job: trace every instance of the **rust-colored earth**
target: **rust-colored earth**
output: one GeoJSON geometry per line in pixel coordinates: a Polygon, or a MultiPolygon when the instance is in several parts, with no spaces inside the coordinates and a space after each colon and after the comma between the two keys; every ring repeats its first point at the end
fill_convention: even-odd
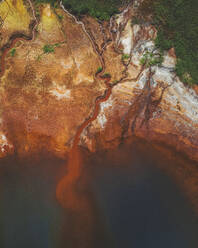
{"type": "MultiPolygon", "coordinates": [[[[82,22],[78,21],[61,6],[55,10],[46,4],[34,6],[30,0],[26,2],[9,0],[0,3],[0,15],[2,20],[0,36],[1,57],[0,90],[0,157],[5,157],[14,153],[21,158],[28,157],[36,157],[43,153],[49,153],[62,158],[68,157],[68,172],[57,187],[57,196],[61,203],[65,205],[65,198],[71,198],[67,207],[76,209],[84,201],[77,196],[74,184],[81,174],[81,161],[79,153],[79,146],[83,147],[91,152],[113,149],[127,140],[133,141],[133,137],[138,137],[151,143],[168,157],[171,149],[185,155],[190,159],[198,162],[198,98],[196,89],[186,87],[174,73],[175,59],[174,48],[165,54],[162,66],[153,66],[149,68],[141,63],[141,59],[146,52],[155,53],[154,42],[156,31],[152,25],[132,25],[131,20],[134,13],[133,5],[128,6],[122,13],[112,18],[110,22],[98,22],[89,17],[82,18],[82,22]],[[162,148],[165,144],[169,149],[162,148]]],[[[185,184],[187,188],[193,188],[193,197],[197,194],[196,180],[189,177],[185,184]],[[193,179],[193,184],[186,183],[193,179]]],[[[193,168],[190,172],[197,173],[197,168],[193,168]]],[[[178,177],[183,178],[183,173],[178,177]]],[[[183,171],[187,170],[183,166],[183,171]]]]}

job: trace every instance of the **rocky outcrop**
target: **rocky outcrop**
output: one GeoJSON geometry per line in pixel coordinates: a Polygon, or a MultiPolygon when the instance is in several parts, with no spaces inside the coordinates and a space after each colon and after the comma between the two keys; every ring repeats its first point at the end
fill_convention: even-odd
{"type": "MultiPolygon", "coordinates": [[[[162,65],[155,63],[147,64],[145,60],[153,59],[158,60],[160,56],[154,45],[154,39],[156,35],[156,29],[151,24],[132,25],[131,20],[135,9],[131,5],[119,15],[112,18],[110,22],[100,23],[87,17],[83,18],[84,26],[61,8],[54,10],[48,5],[41,5],[38,10],[41,15],[34,39],[30,41],[20,40],[13,46],[16,50],[14,56],[7,52],[5,60],[5,69],[1,76],[0,94],[1,98],[0,116],[1,120],[0,157],[16,152],[20,156],[29,156],[44,151],[53,153],[57,156],[62,157],[70,150],[75,134],[84,121],[92,116],[97,98],[105,95],[106,83],[98,77],[96,73],[102,66],[103,73],[111,74],[111,83],[112,93],[108,100],[101,103],[98,117],[86,127],[81,135],[80,144],[93,152],[99,149],[106,149],[115,147],[131,136],[137,136],[149,141],[165,144],[188,155],[191,159],[198,160],[198,98],[195,90],[184,85],[175,74],[175,55],[173,49],[166,53],[162,65]]],[[[5,28],[1,28],[1,32],[8,41],[15,27],[8,23],[5,28]]],[[[23,6],[26,25],[22,27],[28,26],[33,15],[29,6],[23,6]]],[[[1,45],[5,44],[6,39],[1,45]]]]}
{"type": "Polygon", "coordinates": [[[133,135],[154,142],[167,144],[171,147],[188,155],[191,159],[198,160],[198,97],[194,89],[183,84],[175,74],[175,66],[176,60],[173,48],[164,55],[164,60],[162,65],[155,65],[146,67],[141,64],[141,60],[147,52],[155,56],[159,53],[154,46],[154,38],[156,34],[155,28],[150,25],[145,24],[132,26],[129,19],[122,33],[119,42],[122,46],[124,54],[131,55],[130,64],[127,71],[128,77],[113,88],[111,98],[106,102],[101,105],[101,111],[97,118],[84,132],[81,141],[82,144],[86,146],[92,151],[99,149],[107,148],[118,145],[125,139],[133,135]]]}

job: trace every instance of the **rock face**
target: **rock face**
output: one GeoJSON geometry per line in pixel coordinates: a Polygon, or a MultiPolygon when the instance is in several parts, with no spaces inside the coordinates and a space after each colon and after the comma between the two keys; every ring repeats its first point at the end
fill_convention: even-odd
{"type": "MultiPolygon", "coordinates": [[[[62,158],[70,150],[73,139],[80,125],[92,115],[97,97],[104,95],[106,88],[104,81],[97,77],[96,73],[99,67],[103,67],[103,72],[110,73],[111,77],[112,94],[107,101],[101,103],[99,114],[96,119],[85,128],[81,136],[80,144],[93,152],[99,149],[105,149],[116,147],[128,137],[134,135],[153,142],[157,142],[168,145],[188,155],[191,159],[198,160],[198,97],[195,90],[186,86],[179,80],[174,71],[176,57],[173,49],[164,55],[164,61],[162,65],[155,65],[147,66],[142,62],[146,54],[150,54],[157,59],[159,51],[155,50],[154,41],[157,32],[154,27],[148,24],[132,25],[131,21],[135,8],[131,5],[119,15],[113,17],[109,23],[100,23],[90,18],[83,18],[84,25],[76,20],[62,9],[52,10],[49,5],[43,5],[38,8],[40,15],[34,39],[30,41],[20,40],[14,45],[15,54],[6,53],[4,64],[5,69],[1,74],[0,96],[1,100],[0,115],[1,119],[0,128],[0,156],[4,157],[15,152],[20,156],[27,156],[44,151],[50,152],[62,158]]],[[[4,24],[1,28],[1,33],[5,38],[1,40],[1,47],[3,47],[15,31],[29,34],[31,30],[27,28],[33,18],[32,9],[19,1],[21,6],[15,5],[10,1],[17,14],[18,9],[23,12],[23,21],[19,20],[23,29],[17,26],[5,18],[4,24]]],[[[0,6],[0,15],[6,12],[5,1],[0,6]]],[[[1,50],[1,56],[5,52],[1,50]]]]}
{"type": "Polygon", "coordinates": [[[156,35],[156,30],[150,25],[133,25],[131,28],[130,18],[120,36],[119,41],[125,54],[131,54],[130,64],[129,64],[127,72],[129,76],[113,88],[111,98],[106,102],[101,105],[101,110],[98,117],[84,132],[81,142],[92,151],[103,148],[108,148],[119,145],[124,139],[133,135],[140,137],[149,141],[165,144],[175,149],[188,155],[191,159],[198,160],[198,97],[196,91],[192,88],[185,86],[176,75],[174,71],[176,60],[173,48],[164,55],[164,60],[161,66],[156,65],[148,67],[141,65],[141,58],[147,53],[157,54],[158,52],[155,48],[153,40],[156,35]]]}

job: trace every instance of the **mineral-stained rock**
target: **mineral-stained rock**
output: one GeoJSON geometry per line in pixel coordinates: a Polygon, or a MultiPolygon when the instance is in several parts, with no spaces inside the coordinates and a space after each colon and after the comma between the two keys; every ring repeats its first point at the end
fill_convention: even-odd
{"type": "Polygon", "coordinates": [[[96,97],[102,94],[105,88],[103,81],[95,79],[95,73],[100,64],[98,57],[94,51],[90,41],[79,25],[63,12],[60,13],[64,16],[62,23],[58,18],[51,10],[48,4],[41,9],[42,14],[35,40],[31,41],[18,41],[15,46],[16,51],[13,57],[8,53],[5,60],[5,70],[1,78],[0,92],[1,98],[1,107],[2,129],[3,134],[8,138],[15,150],[20,156],[25,156],[43,151],[49,151],[54,153],[58,156],[63,156],[68,149],[79,125],[91,114],[96,97]],[[53,51],[48,53],[43,50],[46,45],[53,47],[53,51]]]}
{"type": "MultiPolygon", "coordinates": [[[[1,76],[0,94],[1,98],[0,116],[1,120],[0,157],[5,156],[15,151],[21,156],[26,156],[45,151],[51,152],[63,158],[71,147],[72,141],[80,125],[92,115],[96,98],[105,94],[106,84],[96,76],[96,72],[104,59],[105,72],[111,74],[112,93],[109,99],[101,104],[99,114],[95,120],[85,128],[81,136],[80,144],[91,151],[116,147],[128,137],[134,135],[150,141],[169,145],[177,150],[186,154],[194,160],[198,160],[198,97],[195,89],[186,86],[179,80],[174,71],[176,59],[174,49],[164,54],[164,62],[160,65],[153,65],[149,67],[140,62],[146,52],[158,56],[159,51],[155,49],[154,40],[157,31],[151,24],[132,25],[131,21],[133,13],[133,8],[128,8],[121,14],[114,17],[110,22],[99,23],[88,18],[83,18],[85,29],[61,8],[54,10],[48,5],[40,5],[39,10],[40,16],[39,23],[36,29],[36,37],[31,41],[20,40],[14,45],[16,50],[12,57],[8,51],[5,60],[5,69],[1,76]]],[[[29,32],[28,28],[33,16],[29,7],[23,5],[20,0],[23,22],[19,20],[24,29],[18,28],[19,32],[29,32]]],[[[0,32],[6,37],[1,43],[2,47],[17,29],[15,24],[11,24],[6,18],[0,32]]],[[[5,12],[1,2],[0,15],[5,12]]],[[[18,11],[19,5],[13,7],[14,13],[18,11]]]]}
{"type": "Polygon", "coordinates": [[[116,85],[113,89],[111,98],[103,105],[97,119],[85,130],[82,136],[82,144],[87,145],[89,149],[94,150],[98,148],[102,149],[118,145],[125,138],[134,135],[152,142],[157,142],[166,144],[188,155],[191,159],[198,160],[198,97],[195,90],[183,84],[176,75],[174,70],[175,66],[175,54],[173,49],[164,55],[164,61],[161,66],[154,65],[149,68],[144,68],[140,74],[142,66],[140,62],[141,57],[148,51],[154,54],[158,52],[154,46],[153,37],[154,39],[156,31],[151,25],[141,25],[133,25],[133,27],[126,26],[120,38],[124,51],[128,51],[132,46],[131,55],[132,53],[131,63],[128,69],[128,79],[123,80],[120,84],[116,85]],[[140,73],[139,78],[135,77],[140,73]]]}

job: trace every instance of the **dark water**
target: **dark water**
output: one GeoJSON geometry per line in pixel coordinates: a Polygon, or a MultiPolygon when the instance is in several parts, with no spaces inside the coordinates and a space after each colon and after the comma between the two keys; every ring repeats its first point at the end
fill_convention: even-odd
{"type": "Polygon", "coordinates": [[[36,163],[27,162],[24,164],[14,160],[1,164],[0,179],[0,247],[3,248],[28,248],[50,247],[48,248],[58,247],[59,243],[62,223],[61,219],[63,213],[61,208],[56,201],[55,195],[56,181],[56,177],[52,174],[55,170],[56,166],[61,166],[62,162],[55,160],[43,160],[36,163]]]}
{"type": "Polygon", "coordinates": [[[140,153],[134,149],[120,149],[113,153],[110,158],[104,154],[92,157],[86,162],[84,174],[89,174],[88,190],[90,194],[91,216],[83,216],[63,210],[56,201],[55,190],[57,182],[65,172],[64,162],[54,159],[44,159],[38,162],[17,162],[15,159],[1,163],[0,178],[0,248],[57,248],[61,247],[74,248],[93,248],[97,247],[122,248],[198,248],[198,221],[188,201],[177,186],[174,181],[155,165],[155,160],[150,159],[147,155],[140,153]],[[86,227],[88,219],[94,221],[92,231],[86,227]]]}
{"type": "MultiPolygon", "coordinates": [[[[94,169],[95,180],[93,184],[94,191],[96,195],[97,201],[100,206],[101,210],[104,214],[108,228],[111,232],[114,240],[114,247],[137,248],[188,248],[194,248],[198,247],[198,221],[188,201],[171,179],[149,160],[145,156],[134,159],[135,161],[122,162],[126,164],[124,169],[120,168],[119,163],[114,167],[113,164],[109,167],[104,164],[99,163],[94,169]]],[[[166,166],[174,166],[174,164],[169,164],[166,166]]]]}

